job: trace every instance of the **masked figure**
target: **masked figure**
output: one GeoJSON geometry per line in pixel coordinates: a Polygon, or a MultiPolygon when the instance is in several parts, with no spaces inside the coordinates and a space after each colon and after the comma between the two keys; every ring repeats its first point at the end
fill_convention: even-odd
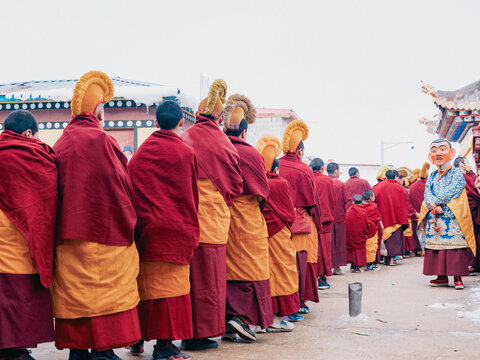
{"type": "Polygon", "coordinates": [[[464,289],[461,276],[469,274],[468,265],[469,251],[476,252],[475,241],[471,216],[465,186],[465,178],[459,169],[451,166],[451,161],[455,155],[455,151],[447,139],[436,139],[430,146],[429,160],[439,168],[429,175],[426,184],[423,202],[419,219],[417,232],[425,248],[424,275],[437,275],[436,279],[430,281],[430,285],[435,287],[442,286],[448,286],[448,276],[454,276],[455,289],[464,289]]]}

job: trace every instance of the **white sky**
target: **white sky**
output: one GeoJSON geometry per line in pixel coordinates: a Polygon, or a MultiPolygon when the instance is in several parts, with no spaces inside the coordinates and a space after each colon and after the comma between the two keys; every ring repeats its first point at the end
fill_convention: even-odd
{"type": "Polygon", "coordinates": [[[90,70],[102,70],[113,76],[155,82],[178,87],[195,96],[199,97],[200,71],[212,80],[220,76],[228,82],[230,95],[237,92],[247,95],[257,107],[293,108],[310,127],[311,135],[307,143],[306,153],[341,162],[380,163],[380,141],[413,141],[416,150],[410,150],[409,145],[400,145],[385,152],[385,162],[401,166],[419,167],[426,160],[428,143],[432,137],[418,121],[421,116],[431,117],[438,112],[430,96],[420,93],[420,80],[424,80],[440,90],[454,90],[480,79],[480,50],[478,43],[480,1],[413,0],[409,1],[367,0],[363,1],[321,0],[303,1],[259,0],[227,1],[223,0],[183,1],[81,1],[2,1],[0,10],[1,42],[0,83],[78,77],[90,70]]]}

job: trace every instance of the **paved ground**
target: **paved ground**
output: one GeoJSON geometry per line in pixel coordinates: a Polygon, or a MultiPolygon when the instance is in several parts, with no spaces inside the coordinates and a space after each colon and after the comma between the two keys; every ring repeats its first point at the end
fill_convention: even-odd
{"type": "MultiPolygon", "coordinates": [[[[303,322],[297,323],[297,328],[291,333],[257,335],[258,343],[250,344],[230,343],[222,342],[217,350],[202,352],[191,352],[194,359],[304,359],[383,359],[480,359],[480,276],[471,276],[464,279],[466,289],[458,292],[453,288],[429,288],[428,283],[429,278],[422,275],[422,257],[403,260],[397,267],[382,267],[382,271],[331,277],[332,289],[320,292],[320,303],[311,305],[312,311],[303,322]],[[348,315],[348,283],[358,281],[363,282],[363,314],[356,318],[351,319],[348,315]]],[[[45,344],[34,350],[32,355],[38,360],[68,359],[68,353],[55,350],[52,344],[45,344]]],[[[146,347],[146,354],[140,358],[129,355],[123,350],[118,350],[117,354],[125,359],[151,359],[152,341],[146,347]]]]}

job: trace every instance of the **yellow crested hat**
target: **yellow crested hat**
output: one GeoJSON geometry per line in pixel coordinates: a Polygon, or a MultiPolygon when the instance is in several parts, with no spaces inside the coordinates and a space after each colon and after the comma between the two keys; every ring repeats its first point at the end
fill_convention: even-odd
{"type": "Polygon", "coordinates": [[[280,140],[276,137],[272,135],[264,135],[257,140],[256,148],[260,153],[264,159],[265,168],[267,172],[270,172],[275,158],[281,154],[281,144],[280,140]]]}
{"type": "Polygon", "coordinates": [[[218,116],[222,113],[223,109],[223,105],[226,101],[227,85],[224,79],[216,79],[211,85],[209,91],[208,96],[200,102],[198,110],[200,114],[211,115],[214,113],[214,115],[218,116]]]}
{"type": "Polygon", "coordinates": [[[283,136],[282,147],[284,153],[292,153],[296,152],[300,143],[308,138],[309,130],[307,126],[303,121],[299,120],[293,120],[287,127],[285,131],[283,136]]]}
{"type": "Polygon", "coordinates": [[[421,170],[417,168],[413,170],[413,174],[409,179],[410,182],[412,183],[416,180],[418,179],[420,171],[421,170]]]}
{"type": "Polygon", "coordinates": [[[413,174],[412,170],[407,167],[398,167],[397,170],[399,174],[400,177],[409,178],[413,175],[413,174]]]}
{"type": "Polygon", "coordinates": [[[428,177],[428,172],[430,168],[430,164],[429,162],[425,162],[423,165],[421,171],[420,169],[419,177],[425,179],[428,177]]]}
{"type": "Polygon", "coordinates": [[[249,99],[245,96],[240,94],[232,94],[228,99],[226,103],[223,111],[224,117],[224,128],[227,130],[238,130],[239,127],[242,120],[245,119],[248,124],[254,123],[256,119],[256,109],[249,99]]]}
{"type": "Polygon", "coordinates": [[[75,86],[72,98],[71,105],[72,116],[75,117],[83,113],[90,114],[94,113],[99,103],[108,103],[113,98],[114,92],[114,87],[110,78],[106,73],[99,71],[90,71],[82,76],[77,82],[75,86]]]}
{"type": "Polygon", "coordinates": [[[384,180],[386,177],[386,172],[390,169],[389,166],[385,165],[382,165],[379,169],[377,173],[376,179],[379,180],[384,180]]]}

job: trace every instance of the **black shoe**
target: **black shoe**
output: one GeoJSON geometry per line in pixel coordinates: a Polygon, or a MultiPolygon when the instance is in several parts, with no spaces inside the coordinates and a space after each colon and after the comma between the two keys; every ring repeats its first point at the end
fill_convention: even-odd
{"type": "Polygon", "coordinates": [[[144,340],[139,340],[137,343],[128,347],[129,351],[133,354],[139,354],[144,353],[144,340]]]}
{"type": "Polygon", "coordinates": [[[227,323],[225,328],[225,332],[223,336],[222,335],[222,340],[235,342],[237,339],[237,335],[233,326],[228,323],[227,323]]]}
{"type": "Polygon", "coordinates": [[[91,360],[92,358],[90,353],[87,349],[81,350],[70,349],[69,357],[68,360],[91,360]]]}
{"type": "Polygon", "coordinates": [[[250,341],[256,341],[256,337],[254,332],[252,331],[248,325],[238,318],[234,317],[227,323],[232,326],[234,330],[242,339],[250,341]]]}
{"type": "Polygon", "coordinates": [[[123,360],[115,354],[113,350],[109,350],[97,351],[92,349],[91,358],[93,360],[123,360]]]}
{"type": "Polygon", "coordinates": [[[24,349],[11,349],[9,353],[8,360],[36,360],[30,355],[31,351],[24,349]]]}
{"type": "Polygon", "coordinates": [[[216,341],[206,338],[201,338],[199,339],[190,339],[182,340],[182,348],[186,350],[197,350],[214,349],[218,348],[218,344],[216,341]]]}
{"type": "Polygon", "coordinates": [[[186,360],[191,358],[191,355],[182,352],[171,342],[169,342],[166,347],[160,348],[156,345],[154,345],[153,358],[153,360],[171,360],[172,356],[175,359],[184,359],[186,360]]]}

